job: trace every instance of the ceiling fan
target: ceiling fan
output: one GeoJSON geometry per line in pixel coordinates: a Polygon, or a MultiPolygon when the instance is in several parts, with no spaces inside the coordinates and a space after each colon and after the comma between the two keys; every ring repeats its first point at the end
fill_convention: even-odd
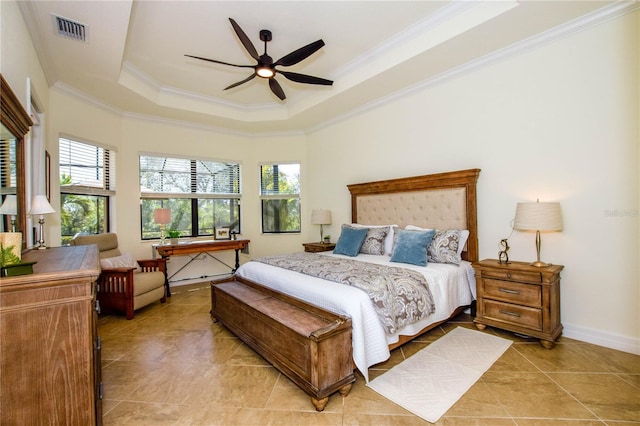
{"type": "Polygon", "coordinates": [[[207,58],[185,54],[185,56],[193,58],[225,65],[244,68],[253,68],[254,72],[248,77],[225,88],[227,90],[236,87],[249,81],[258,76],[262,78],[268,79],[271,91],[281,100],[287,99],[281,86],[275,79],[276,72],[283,75],[286,78],[292,81],[300,83],[320,85],[332,85],[334,81],[308,75],[284,71],[274,68],[277,66],[281,66],[285,67],[294,65],[304,60],[325,45],[324,41],[321,39],[302,47],[288,54],[274,62],[272,58],[267,54],[267,42],[272,41],[272,35],[271,31],[264,29],[260,31],[260,38],[264,43],[264,54],[258,55],[257,51],[252,43],[244,32],[233,18],[229,18],[234,31],[249,54],[257,61],[257,65],[238,65],[207,58]]]}

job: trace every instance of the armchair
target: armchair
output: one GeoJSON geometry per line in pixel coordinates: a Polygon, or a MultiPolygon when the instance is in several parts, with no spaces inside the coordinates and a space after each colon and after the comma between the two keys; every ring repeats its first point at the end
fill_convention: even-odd
{"type": "Polygon", "coordinates": [[[105,233],[94,235],[77,235],[71,240],[71,245],[86,245],[97,244],[102,270],[99,279],[98,299],[102,310],[108,311],[112,310],[125,312],[127,320],[134,319],[134,311],[158,300],[166,302],[165,282],[166,278],[166,259],[137,260],[127,264],[127,256],[123,256],[118,248],[118,242],[116,233],[105,233]],[[139,268],[135,266],[136,261],[139,268]]]}

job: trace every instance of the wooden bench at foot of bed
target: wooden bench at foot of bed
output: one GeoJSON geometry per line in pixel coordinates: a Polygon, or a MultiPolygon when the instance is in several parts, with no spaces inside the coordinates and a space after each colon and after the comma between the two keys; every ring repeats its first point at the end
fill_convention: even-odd
{"type": "Polygon", "coordinates": [[[322,411],[326,405],[330,395],[338,390],[343,397],[348,394],[355,379],[352,355],[351,330],[351,322],[350,318],[335,314],[286,295],[258,285],[241,277],[233,277],[229,279],[211,282],[211,292],[212,304],[211,315],[214,321],[219,321],[233,333],[311,396],[311,400],[317,411],[322,411]]]}

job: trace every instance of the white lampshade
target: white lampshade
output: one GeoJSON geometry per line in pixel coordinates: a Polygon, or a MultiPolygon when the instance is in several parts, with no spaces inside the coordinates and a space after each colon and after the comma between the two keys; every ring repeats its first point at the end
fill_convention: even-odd
{"type": "Polygon", "coordinates": [[[17,215],[17,196],[15,195],[11,194],[7,195],[4,201],[0,207],[0,214],[9,215],[17,215]]]}
{"type": "Polygon", "coordinates": [[[55,213],[55,211],[48,201],[45,195],[36,195],[32,200],[31,208],[28,214],[31,215],[42,215],[46,214],[55,213]]]}
{"type": "Polygon", "coordinates": [[[563,225],[560,203],[556,202],[527,202],[523,203],[518,203],[517,205],[513,229],[524,231],[562,231],[563,225]]]}
{"type": "Polygon", "coordinates": [[[331,224],[331,211],[329,210],[325,210],[319,209],[321,210],[313,210],[312,212],[311,219],[311,223],[314,225],[326,225],[331,224]]]}
{"type": "Polygon", "coordinates": [[[154,222],[158,224],[167,224],[171,222],[171,210],[168,208],[158,208],[154,210],[154,222]]]}

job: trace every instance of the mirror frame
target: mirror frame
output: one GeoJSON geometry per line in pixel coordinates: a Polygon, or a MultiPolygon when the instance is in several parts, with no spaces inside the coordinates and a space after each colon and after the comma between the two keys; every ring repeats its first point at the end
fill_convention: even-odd
{"type": "Polygon", "coordinates": [[[0,94],[2,98],[2,102],[0,102],[0,121],[16,138],[16,169],[17,176],[16,189],[18,213],[16,220],[17,224],[17,231],[23,233],[23,249],[26,248],[26,243],[25,234],[27,221],[26,220],[26,193],[25,156],[25,136],[29,131],[33,123],[30,117],[9,85],[2,74],[0,72],[0,94]]]}

